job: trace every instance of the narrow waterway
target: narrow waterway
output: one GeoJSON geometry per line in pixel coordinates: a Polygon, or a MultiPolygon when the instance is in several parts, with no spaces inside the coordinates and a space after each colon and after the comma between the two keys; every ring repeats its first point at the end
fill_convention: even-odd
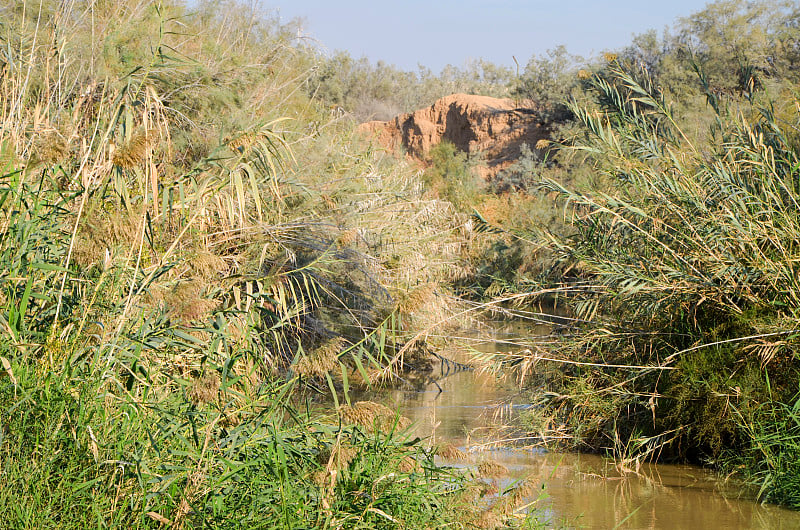
{"type": "MultiPolygon", "coordinates": [[[[524,449],[524,440],[514,443],[519,431],[510,426],[511,416],[525,409],[524,397],[512,383],[497,380],[492,374],[461,370],[415,390],[392,390],[383,399],[414,422],[417,436],[430,437],[432,443],[450,442],[469,454],[467,460],[450,464],[470,467],[488,459],[509,468],[509,477],[500,481],[501,488],[519,480],[533,481],[540,486],[532,507],[545,514],[551,525],[557,527],[610,529],[615,527],[637,529],[800,529],[800,512],[754,502],[733,484],[700,467],[681,465],[643,465],[638,473],[620,473],[612,460],[593,455],[549,453],[537,448],[524,449]],[[505,444],[491,443],[499,440],[510,440],[505,444]]],[[[480,349],[508,349],[501,343],[484,345],[480,349]]],[[[511,337],[518,329],[507,329],[501,336],[511,337]]],[[[541,333],[544,329],[538,326],[535,331],[541,333]]]]}

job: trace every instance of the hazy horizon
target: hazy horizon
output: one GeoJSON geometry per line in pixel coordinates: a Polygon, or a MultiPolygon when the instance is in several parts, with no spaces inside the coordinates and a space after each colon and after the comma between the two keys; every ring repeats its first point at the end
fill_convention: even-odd
{"type": "Polygon", "coordinates": [[[277,12],[284,23],[296,18],[303,18],[303,35],[314,39],[326,51],[345,50],[358,59],[364,55],[373,62],[381,60],[407,70],[416,70],[419,64],[438,72],[447,64],[462,66],[468,61],[482,58],[498,64],[513,66],[515,57],[523,68],[531,56],[544,54],[551,49],[563,44],[570,53],[587,57],[628,45],[634,35],[653,29],[661,33],[665,28],[673,26],[677,19],[702,10],[707,2],[677,0],[667,3],[649,4],[627,0],[607,4],[585,0],[569,0],[561,3],[514,0],[475,0],[428,2],[409,0],[403,3],[371,2],[364,0],[348,0],[332,3],[321,0],[273,0],[265,6],[277,12]]]}

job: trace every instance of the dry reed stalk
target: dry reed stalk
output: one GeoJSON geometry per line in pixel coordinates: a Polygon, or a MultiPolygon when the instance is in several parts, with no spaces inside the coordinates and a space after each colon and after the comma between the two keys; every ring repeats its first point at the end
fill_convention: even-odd
{"type": "Polygon", "coordinates": [[[450,443],[445,443],[438,448],[437,453],[440,457],[446,460],[451,461],[463,461],[467,459],[467,454],[454,445],[450,443]]]}
{"type": "Polygon", "coordinates": [[[216,371],[203,376],[195,380],[187,393],[190,402],[197,406],[210,403],[216,400],[220,387],[220,380],[216,371]]]}
{"type": "Polygon", "coordinates": [[[345,405],[338,409],[343,421],[349,424],[359,425],[371,432],[376,428],[382,431],[387,431],[392,429],[396,425],[401,430],[407,428],[412,423],[409,419],[402,416],[398,416],[396,412],[381,404],[369,401],[360,401],[351,406],[345,405]]]}
{"type": "Polygon", "coordinates": [[[317,378],[322,377],[339,367],[339,360],[338,356],[348,342],[342,337],[335,337],[327,341],[307,355],[300,358],[294,368],[295,372],[303,376],[311,378],[317,378]]]}
{"type": "Polygon", "coordinates": [[[169,519],[154,511],[150,511],[146,513],[149,518],[165,526],[169,526],[173,523],[169,519]]]}
{"type": "Polygon", "coordinates": [[[488,461],[481,462],[477,467],[477,472],[479,477],[493,479],[507,477],[510,471],[504,466],[496,462],[486,460],[488,461]]]}

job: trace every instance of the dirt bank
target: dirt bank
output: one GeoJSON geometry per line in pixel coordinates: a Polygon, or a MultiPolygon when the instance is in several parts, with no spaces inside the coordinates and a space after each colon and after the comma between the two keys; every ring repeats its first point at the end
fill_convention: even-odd
{"type": "Polygon", "coordinates": [[[383,146],[399,153],[402,149],[408,157],[424,163],[429,150],[443,140],[450,141],[460,150],[482,158],[477,170],[482,177],[489,179],[519,158],[521,145],[527,144],[533,149],[539,141],[549,137],[549,131],[534,109],[524,107],[514,100],[463,94],[454,94],[438,100],[430,107],[410,113],[400,115],[389,121],[374,121],[361,124],[359,128],[361,132],[374,138],[383,146]]]}

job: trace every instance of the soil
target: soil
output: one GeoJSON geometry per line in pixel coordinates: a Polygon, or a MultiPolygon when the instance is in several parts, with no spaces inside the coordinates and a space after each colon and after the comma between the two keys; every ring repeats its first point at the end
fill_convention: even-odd
{"type": "Polygon", "coordinates": [[[359,129],[362,133],[375,139],[384,147],[398,153],[405,152],[407,157],[424,164],[429,150],[443,140],[451,141],[456,148],[480,159],[476,169],[483,178],[490,179],[519,158],[521,145],[526,144],[534,151],[539,141],[549,139],[549,131],[535,109],[522,106],[515,100],[463,94],[454,94],[437,100],[431,107],[400,115],[389,121],[372,121],[361,124],[359,129]]]}

